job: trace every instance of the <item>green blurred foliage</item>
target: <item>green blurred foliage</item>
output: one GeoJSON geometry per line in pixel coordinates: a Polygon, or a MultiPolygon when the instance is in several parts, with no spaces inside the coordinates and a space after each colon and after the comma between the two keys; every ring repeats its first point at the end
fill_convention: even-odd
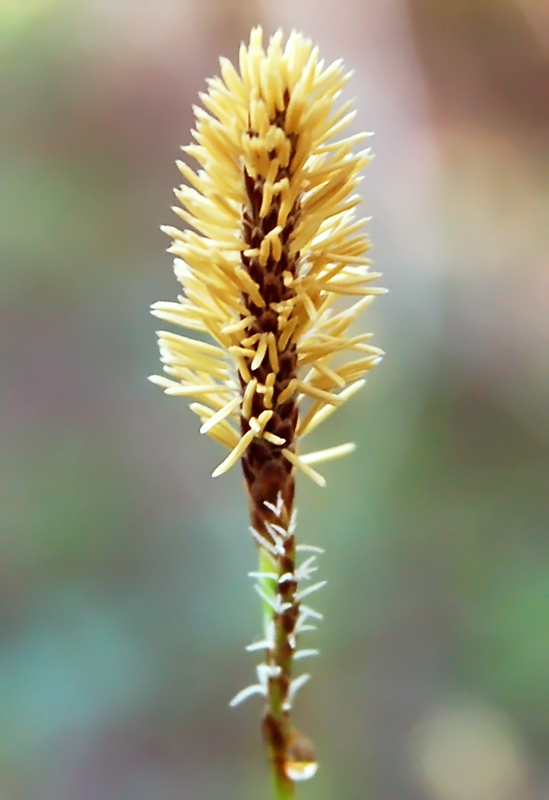
{"type": "MultiPolygon", "coordinates": [[[[169,222],[174,160],[192,125],[191,106],[221,51],[232,57],[256,15],[246,4],[176,2],[107,4],[96,0],[1,0],[0,5],[0,204],[1,446],[0,453],[0,795],[7,800],[120,800],[259,796],[268,791],[258,732],[259,704],[229,712],[226,701],[252,678],[254,661],[241,649],[258,631],[260,611],[245,577],[255,558],[238,471],[214,482],[209,477],[221,454],[214,444],[203,441],[184,403],[164,398],[144,379],[159,369],[148,303],[177,296],[159,223],[169,222]]],[[[356,439],[357,454],[326,467],[328,490],[298,483],[301,539],[327,547],[321,570],[330,582],[318,601],[327,618],[314,640],[323,651],[297,709],[300,724],[316,737],[323,769],[299,796],[421,800],[428,794],[407,756],[413,728],[450,695],[490,702],[512,721],[533,765],[527,798],[542,797],[548,770],[549,467],[547,202],[549,195],[548,119],[542,91],[549,71],[544,29],[532,28],[531,3],[416,3],[396,5],[398,20],[373,3],[345,4],[356,31],[344,29],[341,5],[329,5],[309,26],[329,49],[337,29],[356,57],[359,76],[372,66],[356,39],[409,17],[428,114],[413,134],[429,143],[432,172],[396,178],[390,169],[401,150],[410,162],[423,159],[407,127],[384,116],[391,104],[406,106],[409,75],[397,50],[380,48],[378,69],[394,76],[389,102],[367,93],[362,117],[379,130],[366,204],[374,213],[374,258],[392,292],[370,311],[367,324],[389,355],[363,392],[319,431],[310,449],[356,439]]],[[[306,2],[274,12],[271,22],[297,26],[310,9],[306,2]]]]}

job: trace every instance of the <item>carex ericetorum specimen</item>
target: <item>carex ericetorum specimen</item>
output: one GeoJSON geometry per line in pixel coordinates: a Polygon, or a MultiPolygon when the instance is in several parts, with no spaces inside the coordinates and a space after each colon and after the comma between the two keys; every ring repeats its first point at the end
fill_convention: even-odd
{"type": "Polygon", "coordinates": [[[195,143],[182,149],[200,165],[196,172],[183,161],[177,164],[188,183],[175,191],[181,206],[173,210],[190,228],[164,228],[172,240],[176,276],[184,288],[178,302],[155,302],[153,315],[199,335],[186,336],[164,331],[158,333],[162,363],[169,377],[152,377],[169,395],[193,397],[190,407],[201,419],[201,429],[230,450],[213,474],[217,477],[241,461],[249,502],[252,533],[259,552],[259,569],[251,574],[264,608],[264,637],[247,648],[265,654],[257,669],[257,682],[237,694],[232,706],[255,693],[264,697],[263,731],[274,774],[277,798],[292,798],[294,781],[311,777],[317,769],[312,744],[294,728],[289,715],[297,691],[309,675],[294,676],[294,661],[317,653],[300,647],[302,634],[313,629],[321,615],[302,601],[325,582],[309,584],[320,548],[296,543],[294,497],[296,468],[323,486],[325,480],[311,465],[350,453],[352,442],[314,453],[302,453],[303,439],[364,384],[363,376],[379,362],[382,352],[368,343],[370,334],[348,332],[352,323],[382,289],[370,286],[379,274],[368,270],[368,243],[362,230],[366,220],[355,218],[359,172],[369,161],[369,151],[352,152],[367,134],[335,139],[355,116],[348,102],[333,110],[333,104],[349,78],[339,61],[326,67],[309,40],[294,32],[284,45],[280,31],[263,48],[261,28],[252,30],[249,46],[241,45],[238,71],[227,59],[221,59],[221,77],[210,79],[196,114],[195,143]]]}

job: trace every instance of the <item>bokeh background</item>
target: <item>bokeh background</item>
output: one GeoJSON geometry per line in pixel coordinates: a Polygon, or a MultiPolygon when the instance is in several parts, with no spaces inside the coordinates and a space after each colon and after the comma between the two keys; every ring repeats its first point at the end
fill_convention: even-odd
{"type": "Polygon", "coordinates": [[[318,42],[327,60],[342,57],[355,71],[348,94],[357,97],[357,129],[375,130],[375,160],[364,175],[364,210],[372,215],[373,258],[391,292],[368,311],[364,323],[388,354],[363,391],[315,436],[319,448],[354,438],[360,447],[351,458],[327,466],[328,489],[298,483],[301,538],[326,548],[321,573],[330,582],[316,602],[327,618],[311,642],[323,651],[295,710],[300,726],[315,738],[322,767],[315,779],[299,789],[303,800],[543,800],[549,796],[549,11],[546,0],[284,0],[268,3],[215,0],[0,0],[0,329],[1,392],[0,505],[0,800],[203,800],[271,796],[258,733],[258,698],[231,712],[226,701],[253,678],[254,657],[242,649],[259,631],[259,606],[246,575],[256,562],[238,469],[216,481],[209,477],[223,453],[203,437],[185,402],[166,398],[145,379],[159,368],[150,303],[178,294],[160,223],[170,223],[176,157],[192,126],[191,107],[222,53],[232,58],[253,24],[302,30],[318,42]]]}

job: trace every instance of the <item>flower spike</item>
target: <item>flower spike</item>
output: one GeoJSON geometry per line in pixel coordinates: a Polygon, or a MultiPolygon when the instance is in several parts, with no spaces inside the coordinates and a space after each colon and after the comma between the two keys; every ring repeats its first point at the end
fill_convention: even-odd
{"type": "Polygon", "coordinates": [[[290,724],[289,712],[294,696],[309,676],[292,677],[293,660],[317,654],[313,649],[296,650],[296,636],[315,627],[305,621],[323,616],[301,603],[301,599],[323,587],[324,581],[298,589],[316,570],[314,554],[296,566],[296,553],[301,550],[316,554],[321,548],[299,545],[295,541],[294,476],[296,468],[323,487],[325,480],[311,465],[348,455],[355,447],[350,443],[300,455],[300,441],[364,385],[364,376],[380,362],[382,351],[368,343],[370,334],[352,334],[349,329],[359,314],[384,290],[371,285],[380,275],[369,270],[368,241],[362,230],[365,220],[355,218],[355,208],[361,199],[354,193],[370,157],[369,150],[352,151],[368,134],[357,134],[334,140],[355,117],[349,102],[333,110],[333,104],[350,78],[340,61],[326,67],[310,41],[294,31],[285,42],[279,30],[264,47],[261,27],[252,29],[249,46],[241,45],[238,70],[225,57],[220,60],[221,76],[208,80],[208,91],[199,95],[204,107],[195,107],[194,143],[182,149],[199,164],[195,171],[184,161],[176,162],[187,183],[174,190],[180,205],[173,209],[188,228],[164,227],[171,239],[175,273],[184,290],[178,302],[158,302],[151,307],[154,316],[192,332],[190,337],[163,331],[158,333],[161,358],[166,376],[150,378],[169,395],[190,397],[190,409],[201,418],[201,431],[227,447],[230,452],[213,472],[215,478],[241,461],[250,504],[252,533],[260,554],[260,572],[251,574],[264,607],[265,635],[248,650],[265,650],[265,663],[258,667],[258,683],[237,694],[232,706],[257,693],[265,698],[263,728],[280,797],[290,798],[294,781],[311,777],[317,768],[311,744],[290,724]]]}

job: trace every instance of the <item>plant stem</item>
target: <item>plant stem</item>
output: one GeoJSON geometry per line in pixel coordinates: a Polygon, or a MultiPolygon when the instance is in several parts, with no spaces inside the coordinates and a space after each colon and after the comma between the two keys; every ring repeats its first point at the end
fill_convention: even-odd
{"type": "Polygon", "coordinates": [[[285,774],[281,774],[275,770],[274,775],[274,800],[294,800],[295,795],[294,790],[295,784],[285,774]]]}
{"type": "Polygon", "coordinates": [[[296,582],[292,577],[295,571],[295,541],[293,533],[289,531],[290,513],[282,506],[277,519],[273,521],[276,526],[276,543],[277,555],[273,557],[260,547],[260,572],[275,572],[279,579],[265,579],[264,584],[267,593],[280,608],[275,611],[268,603],[264,604],[266,636],[271,638],[272,646],[267,652],[266,664],[273,669],[273,674],[268,678],[266,703],[263,721],[263,730],[274,780],[275,800],[291,800],[295,797],[294,782],[287,775],[288,752],[293,730],[287,705],[291,680],[295,642],[291,643],[299,609],[295,601],[296,582]],[[280,582],[280,578],[285,575],[290,578],[280,582]]]}

